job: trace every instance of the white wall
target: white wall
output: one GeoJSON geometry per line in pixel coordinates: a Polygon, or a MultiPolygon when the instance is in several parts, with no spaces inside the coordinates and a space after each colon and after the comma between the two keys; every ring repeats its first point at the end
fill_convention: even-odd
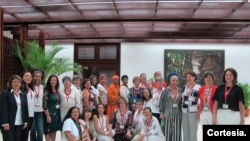
{"type": "MultiPolygon", "coordinates": [[[[225,68],[232,67],[236,69],[238,73],[238,81],[242,82],[246,82],[250,84],[250,71],[249,65],[250,57],[249,53],[250,53],[250,44],[188,44],[184,44],[150,43],[121,43],[121,62],[120,73],[121,75],[126,74],[129,76],[129,86],[132,86],[132,80],[133,76],[139,76],[144,71],[147,75],[147,79],[152,78],[155,71],[160,70],[164,74],[164,49],[197,49],[212,50],[216,49],[216,50],[220,49],[225,50],[225,68]]],[[[68,57],[73,63],[74,57],[74,44],[62,44],[61,46],[66,48],[60,52],[57,56],[64,57],[68,57]]],[[[73,77],[73,72],[68,72],[59,76],[60,81],[60,85],[62,85],[61,82],[62,77],[67,76],[73,77]]],[[[51,45],[46,45],[46,48],[50,46],[51,45]]]]}
{"type": "Polygon", "coordinates": [[[158,70],[164,73],[164,49],[199,49],[210,50],[219,49],[225,50],[225,68],[232,67],[236,69],[238,73],[238,81],[244,83],[246,82],[250,84],[249,62],[250,60],[250,44],[187,44],[189,43],[182,44],[178,44],[156,43],[121,43],[121,66],[120,71],[121,75],[126,74],[129,76],[129,86],[132,86],[132,79],[134,76],[138,76],[143,72],[147,74],[147,79],[152,78],[155,71],[158,70]]]}
{"type": "MultiPolygon", "coordinates": [[[[57,57],[61,57],[68,58],[70,63],[73,63],[74,59],[74,44],[59,44],[58,46],[65,48],[59,52],[56,56],[57,57]]],[[[58,77],[60,84],[60,88],[63,85],[62,80],[62,79],[64,76],[68,76],[72,78],[73,76],[73,71],[68,72],[64,73],[59,76],[58,77]]],[[[45,50],[49,48],[50,47],[52,46],[50,45],[46,45],[45,48],[45,50]]]]}

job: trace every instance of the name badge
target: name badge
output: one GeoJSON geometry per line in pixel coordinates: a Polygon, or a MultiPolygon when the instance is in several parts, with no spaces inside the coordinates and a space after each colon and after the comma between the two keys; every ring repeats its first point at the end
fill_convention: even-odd
{"type": "Polygon", "coordinates": [[[203,109],[204,111],[208,111],[209,109],[209,107],[208,106],[204,106],[203,109]]]}
{"type": "Polygon", "coordinates": [[[120,129],[124,129],[124,125],[121,124],[120,127],[120,129]]]}
{"type": "Polygon", "coordinates": [[[229,107],[229,105],[227,104],[223,104],[222,107],[224,109],[228,109],[229,107]]]}
{"type": "Polygon", "coordinates": [[[59,109],[60,107],[60,105],[58,103],[55,107],[57,108],[55,109],[59,109]]]}
{"type": "Polygon", "coordinates": [[[133,103],[136,103],[137,99],[137,97],[135,96],[132,97],[133,101],[132,99],[133,103]]]}
{"type": "Polygon", "coordinates": [[[188,101],[184,101],[184,102],[185,105],[189,105],[189,102],[188,101]]]}
{"type": "Polygon", "coordinates": [[[196,100],[196,97],[190,96],[189,95],[188,101],[193,102],[197,101],[196,100]]]}
{"type": "Polygon", "coordinates": [[[177,104],[175,103],[173,103],[173,107],[176,108],[177,106],[177,104]]]}

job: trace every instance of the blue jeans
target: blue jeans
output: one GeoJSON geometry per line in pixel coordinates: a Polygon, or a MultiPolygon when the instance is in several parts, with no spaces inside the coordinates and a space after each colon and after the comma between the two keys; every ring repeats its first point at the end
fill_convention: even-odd
{"type": "Polygon", "coordinates": [[[31,128],[30,135],[30,141],[43,141],[43,133],[44,131],[43,126],[43,122],[44,112],[35,112],[34,115],[33,123],[31,128]]]}

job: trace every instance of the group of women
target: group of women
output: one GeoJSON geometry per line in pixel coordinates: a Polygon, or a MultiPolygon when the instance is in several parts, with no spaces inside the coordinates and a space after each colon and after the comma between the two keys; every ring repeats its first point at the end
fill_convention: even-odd
{"type": "Polygon", "coordinates": [[[244,124],[244,97],[242,89],[237,84],[237,73],[235,69],[231,68],[227,68],[224,72],[222,78],[223,84],[217,87],[213,83],[214,77],[213,72],[208,71],[204,73],[204,85],[202,86],[196,83],[196,75],[193,71],[185,72],[186,85],[182,87],[178,83],[180,78],[178,73],[170,73],[167,78],[168,86],[161,76],[159,71],[155,72],[154,82],[147,80],[145,72],[138,76],[133,77],[133,87],[128,87],[128,76],[124,74],[121,78],[122,84],[119,83],[119,76],[115,75],[112,78],[112,83],[107,87],[107,75],[101,74],[98,79],[93,75],[88,78],[83,80],[76,74],[72,79],[66,75],[62,80],[64,86],[59,88],[59,81],[56,75],[49,76],[44,87],[41,83],[44,75],[42,71],[38,70],[24,72],[20,75],[13,75],[8,82],[8,89],[2,92],[0,96],[0,101],[1,105],[0,114],[1,129],[3,137],[3,141],[27,141],[30,133],[30,141],[42,141],[44,134],[46,141],[55,141],[57,131],[61,131],[63,141],[108,141],[114,139],[114,141],[146,141],[150,140],[165,141],[197,141],[197,135],[198,123],[205,124],[244,124]]]}

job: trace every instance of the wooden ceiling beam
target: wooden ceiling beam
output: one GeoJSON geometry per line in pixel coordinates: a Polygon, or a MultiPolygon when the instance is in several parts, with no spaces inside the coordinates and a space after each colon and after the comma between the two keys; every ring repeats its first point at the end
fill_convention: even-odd
{"type": "Polygon", "coordinates": [[[72,23],[88,23],[109,22],[206,22],[242,22],[250,22],[250,19],[101,19],[99,20],[74,20],[56,21],[33,21],[27,22],[29,21],[21,22],[6,22],[3,24],[8,25],[19,25],[23,23],[34,24],[58,24],[63,23],[61,24],[72,23]]]}

